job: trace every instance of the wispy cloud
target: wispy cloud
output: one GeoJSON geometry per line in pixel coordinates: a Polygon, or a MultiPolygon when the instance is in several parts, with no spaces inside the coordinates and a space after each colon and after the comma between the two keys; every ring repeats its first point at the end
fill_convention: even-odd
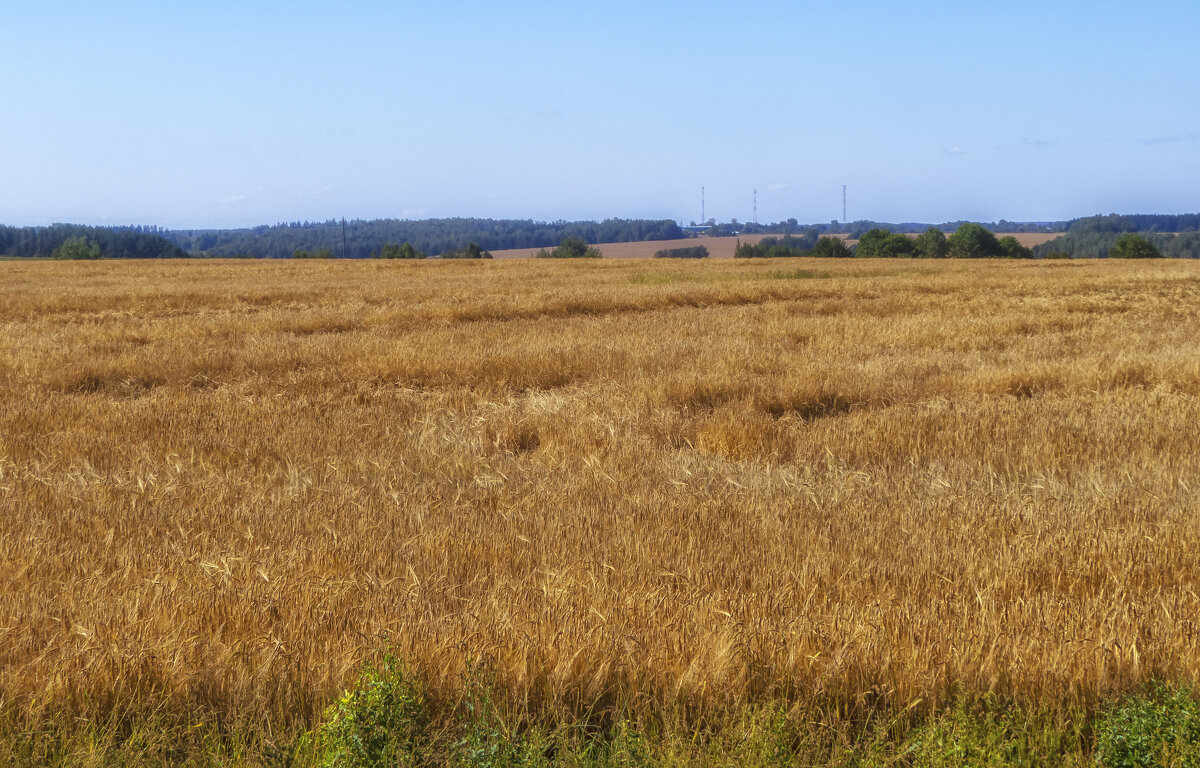
{"type": "Polygon", "coordinates": [[[1057,142],[1052,140],[1028,137],[1023,139],[1023,143],[1027,146],[1034,147],[1052,147],[1057,146],[1057,142]]]}
{"type": "Polygon", "coordinates": [[[1183,132],[1170,135],[1138,139],[1140,143],[1151,146],[1177,143],[1190,142],[1196,140],[1196,135],[1190,132],[1184,133],[1183,132]]]}
{"type": "Polygon", "coordinates": [[[943,153],[950,156],[958,156],[966,154],[966,150],[958,146],[954,146],[943,150],[943,153]]]}

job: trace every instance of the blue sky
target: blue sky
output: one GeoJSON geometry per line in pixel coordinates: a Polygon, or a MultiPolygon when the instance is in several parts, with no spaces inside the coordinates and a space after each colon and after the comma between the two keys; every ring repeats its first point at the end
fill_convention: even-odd
{"type": "Polygon", "coordinates": [[[744,8],[717,2],[256,2],[57,2],[12,3],[1,13],[0,224],[156,224],[169,227],[228,226],[336,218],[473,216],[551,219],[634,217],[700,219],[700,187],[706,188],[706,214],[719,220],[750,220],[756,188],[759,221],[841,219],[841,185],[848,185],[849,217],[886,221],[1047,220],[1110,212],[1178,213],[1200,210],[1200,4],[1188,2],[864,2],[760,2],[744,8]]]}

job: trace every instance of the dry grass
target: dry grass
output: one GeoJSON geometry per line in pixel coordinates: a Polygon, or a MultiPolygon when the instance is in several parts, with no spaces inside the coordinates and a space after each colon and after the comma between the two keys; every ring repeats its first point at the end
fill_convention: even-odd
{"type": "Polygon", "coordinates": [[[31,719],[63,712],[95,717],[117,706],[210,711],[223,720],[258,719],[286,729],[310,724],[370,655],[388,643],[442,695],[454,699],[470,666],[493,674],[508,713],[576,717],[592,712],[726,711],[760,699],[939,703],[957,686],[1047,702],[1086,703],[1157,675],[1200,678],[1200,452],[1200,276],[1194,263],[878,262],[529,262],[484,263],[198,262],[5,263],[0,291],[0,708],[31,719]]]}

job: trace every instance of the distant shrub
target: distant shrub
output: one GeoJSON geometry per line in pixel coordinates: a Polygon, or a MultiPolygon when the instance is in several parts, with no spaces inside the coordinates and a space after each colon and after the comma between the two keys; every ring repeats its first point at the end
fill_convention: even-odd
{"type": "Polygon", "coordinates": [[[675,258],[694,259],[705,258],[709,256],[709,252],[706,246],[698,246],[663,249],[655,252],[654,258],[675,258]]]}
{"type": "Polygon", "coordinates": [[[848,258],[853,256],[853,252],[840,237],[821,237],[811,250],[806,253],[807,256],[815,257],[836,258],[848,258]]]}
{"type": "Polygon", "coordinates": [[[1200,702],[1188,687],[1170,687],[1156,683],[1146,694],[1135,696],[1125,702],[1102,713],[1095,725],[1096,741],[1095,756],[1098,763],[1109,768],[1150,768],[1154,766],[1185,766],[1192,768],[1200,766],[1200,702]]]}
{"type": "Polygon", "coordinates": [[[57,259],[78,260],[96,260],[101,258],[101,248],[98,243],[90,242],[85,236],[68,237],[58,248],[53,251],[52,257],[57,259]]]}
{"type": "Polygon", "coordinates": [[[913,242],[918,256],[925,258],[946,258],[949,254],[950,246],[944,233],[936,227],[929,227],[926,232],[916,237],[913,242]]]}
{"type": "Polygon", "coordinates": [[[1131,233],[1125,233],[1118,236],[1113,243],[1108,254],[1110,258],[1161,258],[1162,254],[1154,245],[1145,238],[1137,234],[1131,233]]]}
{"type": "Polygon", "coordinates": [[[965,222],[959,226],[955,232],[947,238],[950,256],[956,258],[989,258],[1002,257],[1007,255],[996,236],[982,225],[970,222],[965,222]]]}
{"type": "Polygon", "coordinates": [[[601,258],[602,254],[599,249],[590,246],[582,238],[567,236],[562,239],[559,246],[552,250],[541,249],[534,255],[538,258],[601,258]]]}
{"type": "Polygon", "coordinates": [[[379,252],[372,253],[373,258],[390,259],[426,259],[428,255],[423,252],[416,250],[411,243],[406,242],[398,246],[392,243],[385,243],[379,252]]]}
{"type": "Polygon", "coordinates": [[[882,228],[873,228],[860,237],[854,255],[859,258],[903,258],[916,256],[918,252],[916,243],[904,234],[894,233],[882,228]]]}
{"type": "Polygon", "coordinates": [[[811,255],[811,251],[818,243],[818,233],[817,229],[811,229],[803,235],[798,237],[790,235],[786,235],[781,238],[767,237],[762,238],[757,244],[743,243],[738,242],[734,254],[735,258],[777,258],[800,257],[811,255]]]}
{"type": "Polygon", "coordinates": [[[471,242],[462,249],[443,252],[440,257],[443,259],[492,259],[493,255],[488,251],[483,249],[475,243],[471,242]]]}
{"type": "Polygon", "coordinates": [[[999,245],[1004,257],[1011,258],[1033,258],[1033,251],[1029,248],[1020,244],[1020,243],[1014,236],[1004,236],[999,239],[999,245]]]}
{"type": "Polygon", "coordinates": [[[335,258],[334,252],[326,248],[310,252],[302,249],[296,249],[292,254],[291,258],[296,259],[331,259],[335,258]]]}

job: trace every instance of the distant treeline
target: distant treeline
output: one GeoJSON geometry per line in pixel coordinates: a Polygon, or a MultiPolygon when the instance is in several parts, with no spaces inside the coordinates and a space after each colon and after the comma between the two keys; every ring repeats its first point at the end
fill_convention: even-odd
{"type": "MultiPolygon", "coordinates": [[[[814,230],[820,235],[848,233],[850,238],[858,238],[870,230],[881,229],[900,234],[918,234],[926,232],[932,225],[928,223],[905,222],[893,223],[862,220],[847,223],[832,221],[826,224],[801,224],[794,218],[771,224],[740,223],[735,219],[728,223],[713,223],[705,233],[710,236],[728,236],[761,234],[802,235],[814,230]]],[[[1002,221],[983,224],[988,230],[998,234],[1033,233],[1049,233],[1066,231],[1071,221],[1021,222],[1002,221]]],[[[956,221],[939,224],[934,228],[950,233],[956,231],[961,225],[974,222],[956,221]]]]}
{"type": "MultiPolygon", "coordinates": [[[[283,223],[246,229],[168,230],[155,227],[99,227],[65,224],[37,227],[0,227],[0,257],[50,257],[99,252],[101,258],[172,258],[188,256],[270,258],[314,257],[337,258],[418,258],[429,256],[476,258],[492,250],[551,248],[571,237],[591,243],[673,240],[688,236],[673,220],[544,221],[449,218],[413,221],[396,219],[283,223]]],[[[1027,232],[1067,232],[1061,237],[1033,248],[1031,253],[1015,248],[1015,241],[999,237],[1000,249],[987,242],[969,254],[1016,257],[1105,258],[1122,234],[1138,233],[1164,257],[1200,258],[1200,213],[1175,215],[1111,215],[1052,222],[949,222],[935,227],[916,223],[882,224],[871,221],[803,225],[793,218],[767,225],[736,222],[712,224],[705,234],[712,236],[764,234],[783,236],[740,248],[743,256],[795,255],[818,249],[806,255],[844,256],[850,253],[821,235],[848,233],[852,239],[866,239],[868,248],[859,247],[859,256],[939,256],[941,247],[932,230],[951,237],[965,227],[978,236],[978,227],[996,235],[1027,232]],[[915,251],[900,238],[919,234],[915,251]],[[894,237],[880,239],[880,232],[894,237]]]]}
{"type": "MultiPolygon", "coordinates": [[[[387,243],[408,243],[417,251],[433,255],[462,251],[472,242],[486,250],[556,247],[565,237],[576,237],[592,243],[665,240],[682,238],[686,235],[674,221],[610,219],[603,221],[545,222],[464,218],[413,220],[345,221],[345,256],[349,258],[369,258],[387,243]]],[[[218,257],[288,258],[297,251],[312,252],[328,250],[338,257],[343,256],[343,222],[339,220],[320,222],[296,222],[234,230],[181,230],[168,233],[172,241],[190,254],[218,257]]]]}
{"type": "Polygon", "coordinates": [[[1064,235],[1035,247],[1034,252],[1036,257],[1085,258],[1107,258],[1123,235],[1140,234],[1155,250],[1157,255],[1170,258],[1200,258],[1200,214],[1166,215],[1111,215],[1081,218],[1072,222],[1064,235]]]}
{"type": "Polygon", "coordinates": [[[734,258],[774,258],[827,256],[850,256],[851,252],[840,239],[831,237],[820,238],[818,228],[811,228],[800,236],[785,235],[781,238],[765,237],[755,244],[738,242],[734,254],[734,258]],[[838,253],[826,252],[828,248],[841,246],[838,253]]]}
{"type": "Polygon", "coordinates": [[[755,244],[739,242],[734,253],[735,258],[812,257],[897,258],[1072,258],[1073,254],[1062,249],[1096,243],[1096,251],[1085,255],[1095,258],[1195,257],[1193,251],[1200,251],[1200,231],[1178,235],[1125,233],[1091,233],[1069,234],[1034,249],[1024,246],[1012,235],[998,236],[980,224],[966,222],[948,236],[940,229],[932,226],[916,237],[878,227],[863,233],[852,248],[838,237],[820,235],[816,227],[800,236],[765,237],[755,244]]]}
{"type": "Polygon", "coordinates": [[[1129,232],[1144,233],[1174,233],[1200,231],[1200,213],[1176,215],[1154,215],[1150,214],[1097,216],[1082,218],[1071,221],[1065,231],[1073,234],[1088,233],[1108,233],[1117,234],[1129,232]]]}
{"type": "Polygon", "coordinates": [[[70,240],[76,242],[83,240],[92,249],[98,245],[99,258],[180,258],[188,254],[163,236],[166,232],[155,227],[97,227],[68,224],[55,224],[47,227],[11,227],[0,225],[0,255],[12,257],[49,258],[61,255],[62,246],[70,240]]]}
{"type": "Polygon", "coordinates": [[[1114,247],[1122,238],[1137,237],[1145,241],[1156,250],[1155,256],[1193,259],[1200,258],[1200,231],[1181,232],[1177,235],[1160,232],[1145,232],[1079,231],[1071,230],[1066,234],[1033,248],[1035,256],[1041,258],[1105,258],[1110,256],[1114,247]]]}

